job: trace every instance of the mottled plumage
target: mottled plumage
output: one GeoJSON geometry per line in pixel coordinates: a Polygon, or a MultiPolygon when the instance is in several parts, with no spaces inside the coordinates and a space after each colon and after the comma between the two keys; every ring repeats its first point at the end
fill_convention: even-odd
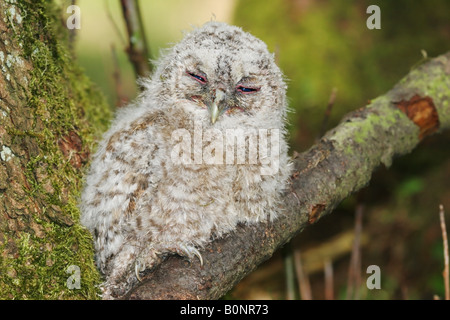
{"type": "Polygon", "coordinates": [[[94,235],[97,265],[106,277],[104,298],[122,294],[131,286],[144,268],[154,267],[159,261],[159,257],[172,253],[201,259],[198,250],[213,239],[235,229],[237,223],[251,223],[276,217],[280,212],[278,207],[279,195],[285,189],[291,166],[287,153],[287,145],[285,141],[286,87],[282,74],[262,41],[236,27],[217,22],[210,22],[192,31],[161,58],[151,79],[143,80],[144,91],[135,102],[119,111],[109,130],[104,136],[93,159],[82,195],[81,208],[82,212],[81,221],[94,235]]]}

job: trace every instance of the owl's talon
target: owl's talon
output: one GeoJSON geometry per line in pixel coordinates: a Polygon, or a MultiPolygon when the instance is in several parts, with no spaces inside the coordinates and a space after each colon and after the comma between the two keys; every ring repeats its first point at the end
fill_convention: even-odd
{"type": "Polygon", "coordinates": [[[195,256],[199,259],[201,267],[202,265],[203,267],[203,260],[201,255],[199,251],[195,248],[191,248],[191,249],[195,256]]]}
{"type": "Polygon", "coordinates": [[[180,248],[183,253],[185,253],[188,258],[191,259],[194,254],[199,260],[202,267],[203,265],[203,259],[200,253],[196,248],[191,246],[181,245],[180,248]]]}
{"type": "Polygon", "coordinates": [[[135,262],[135,273],[136,277],[140,283],[142,281],[139,275],[139,273],[145,270],[145,263],[141,263],[141,262],[138,258],[135,262]]]}

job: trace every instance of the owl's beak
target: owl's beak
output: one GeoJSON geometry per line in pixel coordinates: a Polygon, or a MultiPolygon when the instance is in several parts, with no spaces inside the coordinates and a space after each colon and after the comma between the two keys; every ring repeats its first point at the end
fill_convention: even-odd
{"type": "Polygon", "coordinates": [[[216,89],[215,92],[215,97],[212,103],[209,108],[211,119],[211,123],[214,124],[220,115],[223,113],[224,109],[223,107],[226,96],[226,95],[224,91],[220,89],[216,89]]]}

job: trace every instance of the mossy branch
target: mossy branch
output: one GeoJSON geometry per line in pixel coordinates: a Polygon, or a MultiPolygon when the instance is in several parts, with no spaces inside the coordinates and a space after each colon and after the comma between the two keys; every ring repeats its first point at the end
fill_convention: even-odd
{"type": "Polygon", "coordinates": [[[395,157],[409,153],[428,135],[448,129],[450,125],[450,52],[425,63],[413,70],[390,91],[372,101],[364,108],[357,110],[346,116],[338,126],[325,134],[322,139],[295,159],[295,170],[292,176],[292,190],[288,190],[284,196],[283,209],[285,214],[273,222],[269,222],[251,225],[239,225],[235,231],[224,238],[216,240],[201,251],[205,263],[202,267],[196,259],[190,263],[176,256],[170,257],[155,270],[148,272],[141,282],[126,295],[126,299],[216,299],[221,297],[245,276],[306,227],[332,211],[342,200],[368,184],[372,174],[381,164],[389,167],[395,157]]]}

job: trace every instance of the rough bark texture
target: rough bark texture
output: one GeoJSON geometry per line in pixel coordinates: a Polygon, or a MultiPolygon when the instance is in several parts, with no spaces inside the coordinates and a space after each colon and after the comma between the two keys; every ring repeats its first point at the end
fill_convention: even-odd
{"type": "Polygon", "coordinates": [[[121,0],[122,10],[123,15],[127,30],[129,41],[129,45],[126,51],[135,71],[136,77],[147,77],[151,74],[152,66],[150,63],[150,56],[146,39],[145,30],[143,25],[142,16],[140,12],[139,3],[137,0],[121,0]]]}
{"type": "Polygon", "coordinates": [[[92,128],[105,129],[109,112],[103,99],[76,66],[67,48],[67,30],[61,18],[61,12],[51,1],[0,1],[0,232],[0,299],[58,299],[98,298],[98,289],[94,286],[101,281],[93,262],[92,236],[78,224],[77,197],[81,186],[83,165],[87,162],[94,135],[92,128]],[[78,290],[74,281],[71,290],[67,285],[67,281],[75,272],[67,268],[72,265],[78,267],[81,286],[78,290]],[[90,126],[86,118],[96,125],[90,126]]]}
{"type": "Polygon", "coordinates": [[[343,199],[368,184],[373,171],[382,164],[389,167],[395,157],[409,153],[427,135],[450,128],[450,52],[429,61],[412,71],[389,92],[371,101],[369,105],[350,114],[334,129],[325,134],[323,138],[309,150],[295,157],[295,171],[292,177],[292,189],[285,194],[283,206],[286,214],[272,223],[262,223],[258,225],[242,225],[225,238],[214,241],[205,249],[201,251],[204,262],[203,268],[195,258],[192,264],[172,256],[155,270],[149,271],[141,283],[130,291],[125,298],[130,299],[216,299],[221,297],[245,276],[303,229],[334,209],[343,199]]]}

